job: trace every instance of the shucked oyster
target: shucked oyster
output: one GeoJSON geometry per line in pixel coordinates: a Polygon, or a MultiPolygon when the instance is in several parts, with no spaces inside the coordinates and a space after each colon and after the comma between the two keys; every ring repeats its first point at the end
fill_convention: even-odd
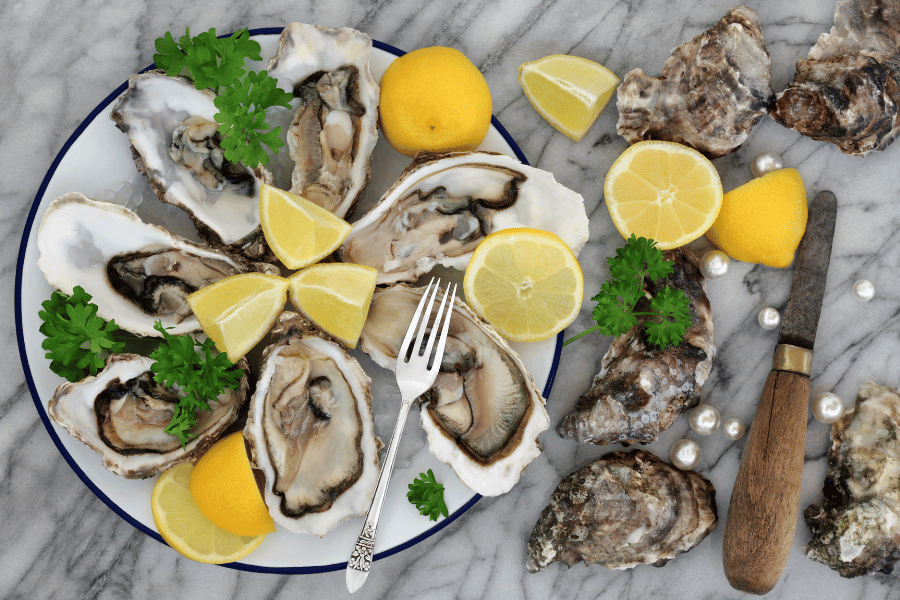
{"type": "Polygon", "coordinates": [[[582,196],[556,182],[550,173],[524,165],[516,159],[500,154],[485,152],[457,152],[442,154],[419,153],[393,186],[367,214],[357,221],[338,252],[342,261],[371,266],[378,269],[378,283],[412,281],[438,264],[464,270],[477,244],[490,232],[513,227],[533,227],[553,232],[565,241],[577,255],[588,238],[588,222],[582,196]]]}
{"type": "Polygon", "coordinates": [[[305,320],[290,312],[284,312],[272,332],[272,344],[264,352],[258,384],[252,399],[244,436],[250,447],[252,464],[265,475],[264,498],[273,520],[290,531],[323,536],[346,519],[364,515],[374,492],[379,472],[378,442],[374,434],[369,378],[354,359],[338,344],[320,337],[305,320]]]}
{"type": "Polygon", "coordinates": [[[646,139],[666,140],[686,144],[713,158],[724,155],[740,146],[746,139],[751,129],[765,113],[774,97],[770,84],[769,58],[756,13],[744,5],[732,9],[712,28],[675,49],[663,65],[661,78],[647,77],[640,68],[633,70],[624,77],[617,91],[617,106],[620,113],[616,131],[631,143],[646,139]]]}
{"type": "MultiPolygon", "coordinates": [[[[541,453],[536,436],[550,425],[544,400],[517,354],[497,333],[457,298],[454,305],[443,359],[434,385],[419,398],[421,423],[428,436],[429,449],[439,460],[450,465],[464,484],[479,494],[493,496],[507,492],[518,480],[525,467],[541,453]]],[[[425,289],[399,285],[376,289],[360,340],[361,349],[383,366],[394,370],[402,339],[425,289]]],[[[430,319],[438,309],[435,305],[430,319]]]]}
{"type": "Polygon", "coordinates": [[[874,150],[884,150],[900,133],[900,0],[846,0],[837,3],[834,18],[834,26],[829,34],[822,34],[807,56],[797,60],[795,77],[785,90],[779,94],[771,114],[774,119],[804,135],[837,145],[844,153],[863,156],[874,150]]]}
{"type": "Polygon", "coordinates": [[[553,562],[560,561],[570,567],[582,560],[588,565],[601,564],[611,569],[627,569],[643,563],[660,567],[676,556],[693,548],[703,540],[717,525],[715,490],[710,482],[695,472],[675,469],[652,454],[639,450],[628,452],[613,452],[564,478],[551,496],[549,505],[542,511],[528,543],[526,566],[530,572],[540,571],[553,562]]]}
{"type": "Polygon", "coordinates": [[[196,460],[213,444],[236,418],[248,392],[247,363],[243,360],[239,363],[245,374],[238,389],[226,391],[210,404],[211,410],[197,412],[198,422],[190,432],[197,437],[182,447],[179,437],[165,432],[178,401],[178,392],[155,383],[151,369],[152,359],[132,354],[115,354],[108,358],[106,367],[102,371],[79,382],[61,384],[48,403],[48,414],[53,421],[65,428],[75,437],[102,455],[104,467],[112,472],[127,478],[148,478],[178,463],[196,460]]]}
{"type": "Polygon", "coordinates": [[[639,324],[613,341],[601,363],[601,371],[594,377],[591,389],[580,398],[574,411],[563,418],[556,429],[562,437],[600,445],[618,443],[649,443],[656,440],[660,432],[668,428],[680,414],[699,403],[701,387],[709,376],[716,353],[713,337],[713,322],[704,279],[699,270],[697,258],[687,248],[665,251],[664,259],[674,261],[674,273],[665,281],[645,282],[645,289],[654,295],[660,287],[670,282],[689,296],[692,322],[681,345],[662,349],[649,345],[642,325],[646,317],[639,317],[639,324]]]}
{"type": "Polygon", "coordinates": [[[300,23],[290,23],[282,32],[277,53],[270,61],[268,71],[282,89],[292,93],[297,98],[295,115],[287,136],[290,154],[295,163],[291,191],[325,208],[340,217],[346,217],[351,213],[370,176],[371,155],[377,140],[377,114],[379,87],[368,70],[372,41],[368,35],[349,28],[333,29],[300,23]]]}
{"type": "Polygon", "coordinates": [[[900,555],[900,442],[900,396],[897,391],[868,381],[860,387],[854,408],[831,426],[832,445],[828,453],[828,471],[823,489],[825,497],[822,506],[810,505],[804,512],[804,516],[814,538],[804,547],[804,552],[812,559],[827,565],[845,577],[853,577],[875,572],[891,573],[900,555]]]}

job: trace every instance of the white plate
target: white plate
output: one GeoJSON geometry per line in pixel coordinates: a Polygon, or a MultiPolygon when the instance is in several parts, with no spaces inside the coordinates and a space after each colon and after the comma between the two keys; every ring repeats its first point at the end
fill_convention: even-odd
{"type": "MultiPolygon", "coordinates": [[[[51,201],[68,192],[77,191],[94,198],[122,200],[122,191],[142,186],[142,176],[137,174],[126,138],[108,117],[117,97],[127,88],[125,83],[98,106],[75,131],[52,164],[35,199],[20,247],[15,293],[17,331],[23,366],[38,412],[61,453],[85,484],[109,507],[140,530],[162,542],[151,517],[150,498],[155,479],[140,481],[126,480],[103,469],[99,455],[47,419],[46,403],[63,380],[51,372],[42,348],[38,314],[41,302],[49,298],[53,290],[37,268],[36,234],[40,216],[51,201]]],[[[429,453],[424,435],[414,414],[408,421],[380,523],[376,545],[376,560],[403,550],[428,537],[456,519],[481,497],[461,484],[452,471],[429,453]],[[434,522],[421,515],[406,499],[407,486],[419,473],[431,468],[445,487],[445,497],[451,517],[434,522]]],[[[363,520],[351,518],[323,538],[281,531],[268,536],[261,546],[242,561],[227,566],[247,570],[280,573],[314,573],[344,568],[363,520]]],[[[400,401],[392,375],[358,352],[354,353],[372,379],[376,432],[384,441],[389,440],[400,401]]],[[[394,182],[409,160],[380,139],[375,149],[370,179],[357,216],[382,195],[394,182]]],[[[514,344],[545,397],[549,394],[558,361],[563,334],[540,343],[514,344]]],[[[154,200],[136,208],[143,218],[159,221],[177,233],[195,238],[188,220],[180,213],[154,200]]],[[[496,119],[480,149],[502,152],[526,162],[518,148],[496,119]]],[[[370,66],[373,77],[379,81],[389,63],[403,52],[375,41],[370,66]]],[[[262,56],[267,58],[275,53],[280,29],[263,29],[250,32],[262,47],[262,56]]],[[[451,275],[461,282],[461,272],[451,275]]]]}

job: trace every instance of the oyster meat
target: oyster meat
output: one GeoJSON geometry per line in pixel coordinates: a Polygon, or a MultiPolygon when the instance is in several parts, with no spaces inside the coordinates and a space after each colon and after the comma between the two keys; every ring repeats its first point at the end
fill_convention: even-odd
{"type": "Polygon", "coordinates": [[[627,569],[643,563],[660,567],[679,554],[686,552],[698,545],[718,525],[714,486],[695,471],[679,471],[647,451],[633,450],[629,452],[612,452],[564,478],[551,496],[549,505],[542,511],[528,542],[526,566],[530,573],[540,571],[553,562],[560,561],[570,567],[582,560],[587,565],[601,564],[609,569],[627,569]]]}
{"type": "MultiPolygon", "coordinates": [[[[557,427],[557,432],[564,438],[601,445],[619,443],[649,443],[656,440],[660,432],[669,427],[679,415],[699,403],[701,387],[709,376],[716,353],[713,337],[713,322],[704,279],[699,270],[697,258],[686,248],[664,251],[665,260],[674,261],[674,271],[667,280],[645,281],[645,289],[653,295],[667,283],[683,290],[689,298],[692,323],[681,345],[662,349],[649,345],[642,325],[646,317],[638,317],[639,324],[613,341],[601,362],[601,370],[593,379],[591,388],[579,399],[574,411],[563,418],[557,427]]],[[[647,300],[642,298],[636,308],[639,312],[647,300]]]]}
{"type": "MultiPolygon", "coordinates": [[[[437,378],[433,386],[419,398],[421,423],[427,434],[430,452],[450,466],[465,485],[479,494],[493,496],[508,492],[518,480],[525,467],[541,453],[536,436],[550,425],[544,400],[515,351],[464,303],[457,298],[453,308],[445,351],[437,378]]],[[[360,340],[361,348],[382,366],[394,369],[402,340],[425,289],[398,284],[390,287],[376,289],[360,340]]],[[[435,306],[430,317],[432,321],[437,310],[435,306]]]]}
{"type": "Polygon", "coordinates": [[[487,152],[456,152],[440,154],[419,153],[394,185],[367,214],[357,221],[338,252],[342,261],[371,266],[378,269],[378,283],[413,281],[438,264],[464,270],[477,244],[491,232],[513,227],[533,227],[553,232],[566,242],[577,255],[588,238],[588,221],[581,195],[556,182],[551,174],[528,166],[509,156],[487,152]]]}
{"type": "Polygon", "coordinates": [[[248,261],[181,238],[158,226],[144,223],[135,213],[117,204],[90,199],[78,193],[69,193],[55,200],[45,211],[38,231],[37,244],[40,253],[38,265],[50,284],[67,294],[71,294],[75,286],[83,287],[98,307],[98,315],[106,320],[114,319],[121,328],[139,335],[161,337],[153,324],[158,320],[175,335],[201,330],[186,300],[188,294],[229,276],[254,270],[278,274],[276,266],[248,261]]]}
{"type": "Polygon", "coordinates": [[[891,573],[900,555],[900,432],[900,396],[899,391],[869,381],[860,387],[854,408],[831,426],[832,445],[828,453],[828,470],[823,488],[824,498],[822,505],[810,505],[803,513],[814,538],[803,548],[808,557],[829,566],[844,577],[854,577],[876,572],[891,573]]]}
{"type": "Polygon", "coordinates": [[[378,450],[380,443],[375,436],[371,405],[370,380],[356,361],[338,344],[319,336],[310,323],[291,312],[283,312],[272,332],[272,344],[264,351],[258,384],[250,404],[249,416],[243,434],[250,448],[252,465],[265,475],[264,499],[275,522],[291,531],[323,536],[346,519],[364,515],[374,492],[379,472],[378,450]]]}
{"type": "Polygon", "coordinates": [[[751,129],[767,111],[774,97],[770,83],[769,58],[756,13],[743,5],[732,9],[713,27],[674,50],[663,66],[661,78],[649,77],[639,68],[627,73],[617,90],[617,106],[619,113],[617,132],[630,143],[649,139],[675,141],[692,147],[712,158],[719,157],[739,147],[747,138],[751,129]]]}
{"type": "Polygon", "coordinates": [[[258,202],[259,182],[271,183],[271,176],[261,165],[254,170],[225,160],[214,117],[218,110],[214,104],[215,94],[209,90],[197,90],[191,82],[181,77],[170,77],[159,71],[150,71],[130,77],[127,89],[112,110],[111,116],[120,130],[128,135],[137,169],[146,176],[160,200],[178,206],[187,212],[202,239],[211,246],[240,254],[252,260],[274,261],[274,256],[267,246],[260,226],[258,202]]]}
{"type": "Polygon", "coordinates": [[[165,432],[179,398],[178,391],[156,384],[151,371],[152,359],[134,354],[114,354],[109,357],[105,368],[96,375],[75,383],[64,383],[58,388],[49,402],[47,412],[51,419],[75,437],[102,455],[104,467],[116,474],[129,478],[149,478],[178,463],[196,460],[215,442],[236,419],[248,393],[248,367],[245,359],[239,363],[245,374],[238,389],[225,391],[210,403],[211,410],[197,412],[198,422],[189,432],[197,436],[182,447],[179,437],[165,432]]]}
{"type": "Polygon", "coordinates": [[[806,58],[797,59],[795,78],[778,96],[770,114],[776,121],[814,139],[835,144],[846,154],[864,156],[873,150],[884,150],[900,133],[900,0],[845,0],[837,3],[831,34],[822,34],[806,58]]]}
{"type": "Polygon", "coordinates": [[[282,32],[277,53],[270,61],[268,71],[283,90],[293,93],[296,99],[296,111],[287,135],[289,151],[294,163],[291,191],[325,208],[342,218],[350,215],[370,176],[371,155],[377,140],[377,121],[379,88],[369,70],[369,61],[372,45],[370,36],[350,28],[332,29],[301,23],[291,23],[282,32]]]}

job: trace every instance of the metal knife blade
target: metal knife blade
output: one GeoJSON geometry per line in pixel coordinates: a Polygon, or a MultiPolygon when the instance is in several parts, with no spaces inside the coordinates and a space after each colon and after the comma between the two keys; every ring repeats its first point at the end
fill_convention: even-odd
{"type": "Polygon", "coordinates": [[[812,350],[814,345],[825,289],[827,271],[829,266],[837,209],[837,199],[831,191],[821,191],[815,197],[809,207],[806,231],[799,245],[794,267],[794,273],[788,299],[784,309],[779,344],[787,344],[812,350]]]}

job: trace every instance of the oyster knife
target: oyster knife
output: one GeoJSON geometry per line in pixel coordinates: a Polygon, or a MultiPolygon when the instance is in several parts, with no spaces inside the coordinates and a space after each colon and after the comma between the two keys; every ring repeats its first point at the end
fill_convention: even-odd
{"type": "Polygon", "coordinates": [[[793,542],[799,506],[809,399],[809,383],[814,345],[830,259],[837,208],[836,196],[828,190],[816,195],[810,205],[806,231],[798,249],[791,289],[783,313],[783,323],[771,370],[766,381],[742,457],[732,495],[724,532],[723,563],[727,579],[734,588],[756,594],[765,594],[776,585],[786,565],[793,542]]]}

